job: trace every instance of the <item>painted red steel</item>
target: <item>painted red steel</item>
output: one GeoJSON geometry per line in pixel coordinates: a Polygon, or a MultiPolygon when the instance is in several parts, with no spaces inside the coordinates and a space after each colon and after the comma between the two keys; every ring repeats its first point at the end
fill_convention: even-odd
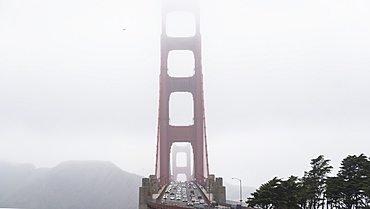
{"type": "Polygon", "coordinates": [[[158,122],[157,151],[156,158],[156,175],[159,179],[159,184],[164,185],[169,182],[171,173],[170,168],[170,152],[172,144],[178,142],[187,142],[191,144],[193,151],[193,178],[202,184],[208,173],[208,163],[206,145],[205,122],[203,92],[203,80],[201,60],[201,41],[199,17],[199,2],[195,1],[191,1],[177,0],[175,4],[168,0],[162,1],[162,24],[161,47],[160,87],[158,122]],[[188,92],[192,94],[194,107],[194,124],[189,126],[174,126],[169,124],[169,99],[171,94],[176,92],[188,92]],[[166,33],[166,20],[168,12],[175,12],[180,11],[190,12],[194,14],[196,21],[195,35],[190,37],[169,37],[166,33]],[[190,77],[172,77],[168,75],[168,55],[173,50],[188,50],[192,51],[194,55],[195,71],[194,75],[190,77]]]}

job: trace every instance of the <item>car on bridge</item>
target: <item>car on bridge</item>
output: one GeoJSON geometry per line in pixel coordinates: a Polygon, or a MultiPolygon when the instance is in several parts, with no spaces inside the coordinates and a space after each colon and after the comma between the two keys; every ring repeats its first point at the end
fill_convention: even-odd
{"type": "Polygon", "coordinates": [[[194,204],[194,208],[203,209],[204,207],[204,205],[202,204],[194,204]]]}

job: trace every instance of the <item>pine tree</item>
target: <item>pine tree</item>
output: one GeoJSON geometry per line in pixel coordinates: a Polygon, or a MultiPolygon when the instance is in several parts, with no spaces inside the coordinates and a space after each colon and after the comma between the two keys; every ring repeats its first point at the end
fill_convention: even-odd
{"type": "Polygon", "coordinates": [[[363,154],[357,156],[355,155],[349,156],[342,161],[341,165],[340,170],[338,174],[339,179],[342,180],[343,188],[342,194],[343,196],[343,203],[346,209],[356,208],[362,208],[369,207],[370,205],[365,203],[366,196],[365,191],[369,190],[368,189],[369,184],[369,161],[367,157],[363,154]]]}
{"type": "Polygon", "coordinates": [[[326,160],[323,155],[320,155],[316,158],[311,160],[311,170],[304,173],[304,177],[302,179],[304,190],[302,195],[304,198],[305,203],[302,207],[308,209],[313,209],[324,208],[325,204],[324,191],[325,191],[327,175],[330,173],[333,167],[329,165],[330,160],[326,160]]]}

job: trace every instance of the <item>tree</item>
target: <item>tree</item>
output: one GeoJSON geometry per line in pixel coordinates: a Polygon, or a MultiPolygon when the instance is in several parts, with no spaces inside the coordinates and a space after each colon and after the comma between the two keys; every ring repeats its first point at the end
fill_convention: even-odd
{"type": "Polygon", "coordinates": [[[344,182],[338,177],[329,177],[327,180],[327,187],[325,192],[325,196],[327,201],[327,208],[342,208],[344,207],[342,203],[343,203],[343,198],[342,191],[345,189],[342,183],[344,182]]]}
{"type": "Polygon", "coordinates": [[[286,181],[276,177],[264,184],[252,194],[252,197],[248,198],[247,203],[252,207],[258,207],[264,209],[295,209],[300,208],[309,209],[324,208],[326,202],[327,209],[370,209],[370,159],[363,154],[358,156],[354,155],[350,155],[341,161],[341,167],[336,177],[327,177],[333,167],[329,165],[330,160],[325,160],[323,154],[311,160],[311,171],[305,172],[301,180],[294,176],[289,177],[286,181]]]}
{"type": "Polygon", "coordinates": [[[346,208],[350,209],[353,207],[370,207],[363,201],[364,197],[364,191],[367,189],[370,176],[369,175],[369,161],[367,157],[363,154],[359,156],[353,155],[354,156],[349,156],[343,160],[341,164],[340,171],[338,172],[338,176],[343,182],[345,189],[343,192],[344,197],[343,202],[346,208]]]}
{"type": "Polygon", "coordinates": [[[302,198],[302,184],[296,176],[290,176],[286,181],[282,181],[280,186],[282,193],[284,196],[282,197],[282,201],[280,204],[281,208],[288,209],[292,209],[301,208],[299,204],[302,198]]]}
{"type": "Polygon", "coordinates": [[[343,160],[339,171],[336,177],[330,178],[328,182],[328,187],[326,193],[326,195],[329,200],[331,206],[333,207],[350,209],[355,208],[370,208],[369,194],[370,188],[370,162],[368,158],[363,154],[358,156],[354,155],[350,155],[343,160]]]}
{"type": "Polygon", "coordinates": [[[292,176],[285,181],[276,177],[264,184],[262,184],[260,188],[255,191],[257,192],[252,193],[252,197],[247,200],[248,205],[252,207],[258,207],[264,209],[296,209],[300,208],[298,204],[300,198],[300,194],[301,188],[300,184],[298,181],[298,177],[292,176]]]}
{"type": "Polygon", "coordinates": [[[307,172],[304,172],[304,176],[302,179],[303,187],[304,189],[302,195],[302,208],[313,209],[320,208],[320,207],[324,208],[325,203],[324,192],[325,191],[327,175],[330,173],[333,167],[329,165],[330,160],[326,160],[323,155],[319,155],[316,159],[311,159],[311,170],[307,172]]]}
{"type": "Polygon", "coordinates": [[[281,180],[276,177],[272,178],[274,179],[268,181],[268,182],[261,185],[260,188],[251,194],[254,197],[248,198],[247,202],[249,206],[253,207],[257,206],[263,209],[270,209],[275,208],[275,197],[276,195],[273,190],[279,185],[281,180]]]}

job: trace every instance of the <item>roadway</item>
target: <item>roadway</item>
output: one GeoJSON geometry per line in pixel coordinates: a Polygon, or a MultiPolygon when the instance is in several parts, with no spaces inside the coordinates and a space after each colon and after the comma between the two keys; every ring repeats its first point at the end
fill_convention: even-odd
{"type": "Polygon", "coordinates": [[[161,203],[163,204],[170,205],[174,205],[182,207],[201,208],[203,208],[208,207],[208,203],[207,205],[208,200],[203,194],[198,187],[194,182],[179,182],[173,181],[165,188],[166,190],[162,197],[160,197],[161,203]]]}

